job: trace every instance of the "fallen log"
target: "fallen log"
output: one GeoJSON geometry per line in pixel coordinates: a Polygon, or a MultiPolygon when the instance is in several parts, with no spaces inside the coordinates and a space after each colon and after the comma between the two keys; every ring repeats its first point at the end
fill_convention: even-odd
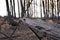
{"type": "Polygon", "coordinates": [[[55,25],[50,24],[50,25],[40,19],[39,20],[39,21],[31,19],[28,19],[28,17],[24,23],[27,25],[28,25],[29,28],[36,34],[39,39],[42,37],[44,37],[44,36],[46,32],[46,36],[52,39],[56,40],[60,40],[60,30],[59,32],[60,28],[56,27],[55,26],[55,25]]]}

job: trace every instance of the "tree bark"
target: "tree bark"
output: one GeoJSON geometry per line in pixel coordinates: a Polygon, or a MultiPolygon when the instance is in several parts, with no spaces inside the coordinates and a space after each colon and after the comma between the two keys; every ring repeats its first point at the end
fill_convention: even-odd
{"type": "Polygon", "coordinates": [[[18,8],[18,13],[20,19],[20,9],[19,4],[19,0],[17,0],[18,8]]]}
{"type": "MultiPolygon", "coordinates": [[[[25,11],[25,1],[27,0],[24,0],[24,7],[22,1],[23,0],[20,0],[21,5],[21,9],[22,13],[21,11],[21,17],[24,17],[26,14],[26,10],[28,11],[31,3],[29,2],[28,1],[27,8],[25,11]]],[[[30,1],[32,2],[33,0],[30,1]]]]}
{"type": "Polygon", "coordinates": [[[8,15],[9,18],[11,15],[11,13],[9,9],[9,5],[8,0],[6,0],[6,4],[8,15]]]}
{"type": "Polygon", "coordinates": [[[15,6],[15,0],[13,0],[13,5],[14,17],[16,17],[15,6]]]}
{"type": "Polygon", "coordinates": [[[54,6],[53,0],[52,1],[52,20],[54,18],[54,14],[53,10],[54,6]]]}
{"type": "Polygon", "coordinates": [[[13,9],[12,0],[10,0],[11,12],[12,18],[13,16],[13,9]]]}
{"type": "Polygon", "coordinates": [[[25,9],[23,5],[22,0],[20,0],[21,6],[21,17],[24,17],[25,9]]]}

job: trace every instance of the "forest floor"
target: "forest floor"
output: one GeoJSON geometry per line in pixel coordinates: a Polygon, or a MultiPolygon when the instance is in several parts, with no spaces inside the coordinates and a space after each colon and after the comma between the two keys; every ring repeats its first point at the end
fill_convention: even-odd
{"type": "Polygon", "coordinates": [[[13,27],[12,25],[9,24],[9,25],[7,21],[5,21],[3,24],[1,24],[3,22],[4,18],[0,18],[0,27],[1,27],[1,30],[0,30],[0,40],[40,40],[36,37],[36,35],[25,25],[22,22],[21,24],[20,23],[18,29],[16,29],[15,33],[12,32],[15,30],[11,29],[11,27],[13,27]],[[11,36],[11,38],[9,38],[11,36]],[[13,34],[12,33],[13,33],[13,34]],[[12,36],[11,35],[12,35],[12,36]]]}

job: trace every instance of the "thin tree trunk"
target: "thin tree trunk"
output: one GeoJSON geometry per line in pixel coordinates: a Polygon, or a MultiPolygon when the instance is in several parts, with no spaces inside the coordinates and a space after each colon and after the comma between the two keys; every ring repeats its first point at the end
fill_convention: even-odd
{"type": "Polygon", "coordinates": [[[15,6],[15,0],[13,0],[13,7],[14,13],[14,17],[16,17],[15,6]]]}
{"type": "Polygon", "coordinates": [[[53,10],[54,6],[53,0],[52,1],[52,20],[54,18],[54,14],[53,10]]]}
{"type": "Polygon", "coordinates": [[[18,13],[20,19],[20,9],[19,4],[19,0],[17,0],[18,6],[18,13]]]}
{"type": "MultiPolygon", "coordinates": [[[[27,0],[24,0],[24,4],[23,6],[22,0],[20,0],[21,8],[21,17],[24,17],[26,14],[25,5],[25,1],[27,0]]],[[[29,1],[27,5],[27,11],[29,8],[31,3],[29,1]]],[[[33,0],[30,1],[32,2],[33,0]]]]}
{"type": "Polygon", "coordinates": [[[47,16],[49,19],[49,14],[48,16],[49,12],[49,0],[48,1],[48,12],[47,16]]]}
{"type": "Polygon", "coordinates": [[[40,6],[41,12],[40,10],[41,14],[41,19],[42,17],[42,6],[41,8],[42,4],[41,5],[42,1],[42,0],[40,2],[40,6]]]}
{"type": "Polygon", "coordinates": [[[44,1],[42,1],[43,5],[43,9],[44,17],[45,19],[47,14],[45,12],[44,1]]]}
{"type": "Polygon", "coordinates": [[[58,5],[58,1],[60,0],[57,0],[57,7],[58,13],[57,11],[58,17],[58,21],[59,19],[59,14],[58,5]]]}
{"type": "Polygon", "coordinates": [[[27,6],[27,17],[29,17],[29,10],[27,6]]]}
{"type": "Polygon", "coordinates": [[[12,18],[13,16],[13,9],[12,0],[10,0],[11,12],[12,18]]]}
{"type": "Polygon", "coordinates": [[[26,16],[25,4],[26,4],[25,1],[27,0],[24,0],[24,10],[23,8],[24,12],[24,16],[26,16]]]}
{"type": "Polygon", "coordinates": [[[9,9],[9,5],[8,0],[6,0],[6,4],[8,15],[9,18],[11,15],[11,13],[9,9]]]}
{"type": "Polygon", "coordinates": [[[23,5],[22,0],[20,0],[21,8],[21,17],[24,17],[24,9],[23,5]]]}
{"type": "Polygon", "coordinates": [[[35,0],[34,1],[34,19],[35,17],[35,0]]]}
{"type": "Polygon", "coordinates": [[[29,12],[30,4],[31,4],[33,0],[31,0],[31,3],[30,1],[30,0],[29,0],[27,6],[27,17],[29,17],[29,12]]]}

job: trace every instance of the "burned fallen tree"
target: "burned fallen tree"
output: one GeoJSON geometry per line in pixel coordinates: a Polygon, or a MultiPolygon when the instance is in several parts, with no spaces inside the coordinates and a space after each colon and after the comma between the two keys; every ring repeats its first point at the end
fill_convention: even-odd
{"type": "Polygon", "coordinates": [[[37,37],[41,40],[45,37],[48,39],[46,40],[60,40],[60,30],[59,32],[60,28],[59,29],[58,24],[53,24],[55,25],[48,23],[47,23],[41,20],[40,18],[40,20],[34,19],[36,20],[30,19],[26,19],[25,24],[35,33],[37,37]],[[56,25],[57,25],[57,26],[56,27],[56,25]]]}

